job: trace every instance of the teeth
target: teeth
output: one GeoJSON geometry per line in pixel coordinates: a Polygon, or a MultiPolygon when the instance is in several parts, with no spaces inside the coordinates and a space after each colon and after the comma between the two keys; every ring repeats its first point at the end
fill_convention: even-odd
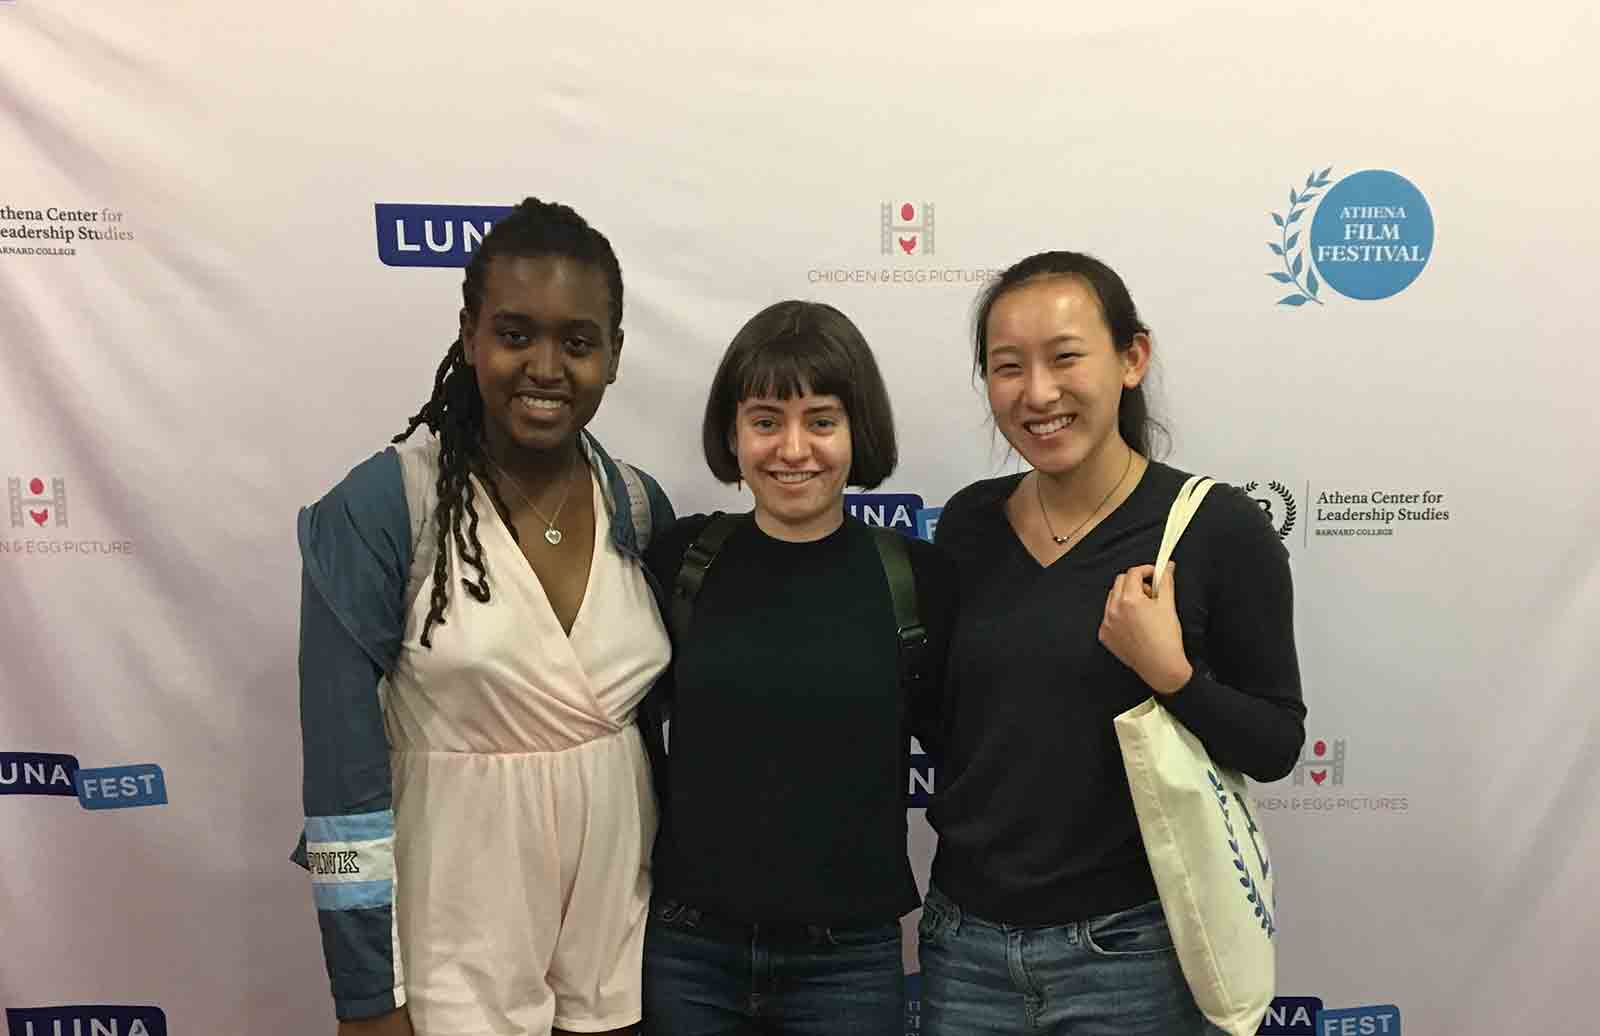
{"type": "Polygon", "coordinates": [[[525,397],[519,397],[523,405],[534,409],[547,410],[554,410],[560,408],[563,404],[563,400],[553,399],[548,399],[523,396],[525,397]]]}
{"type": "Polygon", "coordinates": [[[1025,426],[1030,433],[1041,436],[1051,434],[1064,428],[1073,423],[1076,415],[1068,415],[1041,423],[1026,423],[1025,426]]]}
{"type": "Polygon", "coordinates": [[[779,473],[773,473],[772,477],[776,480],[783,483],[796,484],[807,481],[816,476],[814,472],[781,472],[779,473]]]}

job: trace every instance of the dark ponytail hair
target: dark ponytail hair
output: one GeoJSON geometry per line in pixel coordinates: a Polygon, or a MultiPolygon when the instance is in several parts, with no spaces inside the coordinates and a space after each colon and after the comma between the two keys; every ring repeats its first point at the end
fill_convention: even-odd
{"type": "MultiPolygon", "coordinates": [[[[439,439],[440,449],[434,518],[437,548],[430,606],[420,639],[424,647],[431,647],[431,629],[444,622],[449,600],[447,545],[452,538],[466,566],[476,572],[476,579],[462,578],[462,585],[477,602],[490,600],[488,573],[478,532],[479,518],[471,475],[477,470],[497,506],[508,511],[494,477],[483,469],[483,403],[473,369],[466,362],[460,336],[449,347],[437,370],[432,395],[393,442],[400,443],[425,424],[439,439]]],[[[469,325],[475,324],[482,303],[489,264],[500,255],[522,258],[560,256],[601,270],[609,286],[611,332],[614,337],[621,329],[623,294],[620,266],[608,240],[569,207],[528,197],[492,227],[467,264],[462,287],[463,303],[469,325]]],[[[517,530],[508,524],[514,539],[517,530]]]]}
{"type": "MultiPolygon", "coordinates": [[[[1095,294],[1116,351],[1123,352],[1132,346],[1136,334],[1150,335],[1150,329],[1142,322],[1129,292],[1121,277],[1107,265],[1089,255],[1068,251],[1047,251],[1024,258],[1004,271],[980,296],[976,312],[974,368],[976,376],[985,376],[988,341],[987,323],[995,303],[1006,293],[1036,279],[1048,277],[1078,278],[1095,294]]],[[[1124,388],[1119,402],[1118,431],[1129,447],[1150,458],[1160,442],[1163,451],[1169,436],[1165,427],[1151,416],[1144,383],[1131,389],[1124,388]]]]}

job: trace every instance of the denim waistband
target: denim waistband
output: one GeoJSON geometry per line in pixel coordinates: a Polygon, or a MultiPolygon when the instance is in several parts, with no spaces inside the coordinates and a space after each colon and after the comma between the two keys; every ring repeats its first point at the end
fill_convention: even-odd
{"type": "Polygon", "coordinates": [[[797,922],[746,922],[719,916],[694,906],[670,899],[653,901],[651,908],[652,916],[660,921],[696,930],[718,939],[742,943],[756,939],[782,943],[829,943],[835,937],[863,933],[897,923],[897,918],[874,923],[824,924],[797,922]]]}

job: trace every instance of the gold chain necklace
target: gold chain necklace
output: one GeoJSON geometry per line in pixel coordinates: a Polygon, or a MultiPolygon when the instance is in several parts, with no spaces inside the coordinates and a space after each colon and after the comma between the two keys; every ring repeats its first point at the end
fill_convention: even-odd
{"type": "Polygon", "coordinates": [[[486,461],[501,475],[506,479],[509,485],[547,527],[544,534],[545,540],[554,547],[562,542],[563,534],[556,526],[556,522],[571,492],[574,471],[577,463],[577,455],[575,451],[565,479],[565,487],[553,515],[547,518],[538,508],[522,487],[519,480],[497,464],[485,449],[483,454],[486,461]]]}
{"type": "Polygon", "coordinates": [[[1042,490],[1039,486],[1043,476],[1037,473],[1035,482],[1036,496],[1043,518],[1052,539],[1058,545],[1063,546],[1069,543],[1099,512],[1125,481],[1131,468],[1134,451],[1128,447],[1128,455],[1123,473],[1094,510],[1070,532],[1065,537],[1055,534],[1047,509],[1042,498],[1042,490]]]}

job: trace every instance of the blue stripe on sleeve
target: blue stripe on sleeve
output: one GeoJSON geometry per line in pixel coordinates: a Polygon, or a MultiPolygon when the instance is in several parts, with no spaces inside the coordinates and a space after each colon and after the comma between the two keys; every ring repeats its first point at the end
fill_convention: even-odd
{"type": "Polygon", "coordinates": [[[393,810],[384,810],[374,812],[341,816],[306,817],[305,833],[307,841],[312,843],[372,841],[392,837],[394,830],[393,810]]]}
{"type": "Polygon", "coordinates": [[[393,882],[388,880],[319,884],[313,885],[315,903],[318,910],[341,911],[389,906],[393,900],[393,882]]]}

